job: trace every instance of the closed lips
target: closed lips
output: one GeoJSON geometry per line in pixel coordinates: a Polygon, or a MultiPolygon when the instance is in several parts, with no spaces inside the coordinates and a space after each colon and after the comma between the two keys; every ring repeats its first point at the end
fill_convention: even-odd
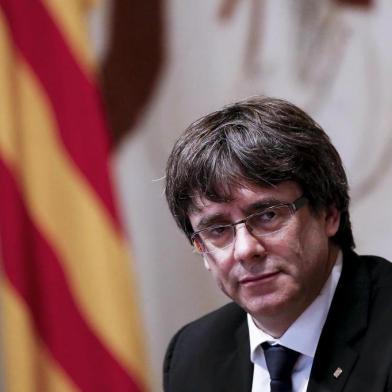
{"type": "Polygon", "coordinates": [[[280,272],[278,271],[274,271],[276,272],[266,273],[262,274],[262,275],[251,277],[247,277],[240,280],[240,283],[243,284],[250,283],[262,280],[265,280],[278,274],[280,272]]]}

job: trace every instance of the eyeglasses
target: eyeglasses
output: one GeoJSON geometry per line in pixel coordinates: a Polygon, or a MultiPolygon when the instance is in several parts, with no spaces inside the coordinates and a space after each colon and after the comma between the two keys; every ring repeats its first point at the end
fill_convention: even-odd
{"type": "Polygon", "coordinates": [[[260,237],[267,236],[285,229],[293,215],[309,201],[306,197],[302,196],[291,203],[281,203],[271,206],[250,215],[243,219],[233,223],[225,225],[215,225],[196,231],[191,235],[191,239],[197,252],[205,254],[215,252],[226,248],[232,245],[235,241],[236,231],[235,227],[239,224],[244,223],[247,229],[253,236],[260,237]]]}

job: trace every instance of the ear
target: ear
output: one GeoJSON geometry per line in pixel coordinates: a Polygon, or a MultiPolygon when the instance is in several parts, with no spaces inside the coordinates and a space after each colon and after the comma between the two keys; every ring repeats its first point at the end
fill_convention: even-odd
{"type": "Polygon", "coordinates": [[[203,259],[205,268],[209,271],[211,270],[211,268],[209,264],[208,260],[206,256],[204,256],[203,259]]]}
{"type": "Polygon", "coordinates": [[[340,212],[336,207],[332,206],[326,209],[325,222],[325,230],[328,237],[332,237],[335,235],[339,228],[340,222],[340,212]]]}

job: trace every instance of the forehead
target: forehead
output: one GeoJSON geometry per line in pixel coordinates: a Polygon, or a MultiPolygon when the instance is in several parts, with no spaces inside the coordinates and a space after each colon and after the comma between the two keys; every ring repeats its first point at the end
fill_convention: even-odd
{"type": "Polygon", "coordinates": [[[300,187],[296,182],[290,181],[286,181],[273,186],[266,187],[250,184],[246,184],[229,188],[230,199],[223,202],[214,202],[203,196],[196,195],[193,202],[194,207],[189,214],[189,218],[192,224],[196,223],[206,215],[215,215],[220,214],[229,216],[238,212],[242,212],[246,213],[251,206],[257,204],[274,201],[281,202],[291,202],[302,195],[302,191],[300,187]]]}

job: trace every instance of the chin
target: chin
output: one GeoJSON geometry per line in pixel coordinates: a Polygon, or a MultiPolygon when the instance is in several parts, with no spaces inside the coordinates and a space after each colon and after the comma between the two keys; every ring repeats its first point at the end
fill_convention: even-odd
{"type": "Polygon", "coordinates": [[[255,317],[275,317],[285,313],[290,309],[293,303],[293,296],[278,296],[274,295],[264,295],[257,298],[249,299],[242,299],[240,306],[241,306],[250,314],[255,317]]]}

